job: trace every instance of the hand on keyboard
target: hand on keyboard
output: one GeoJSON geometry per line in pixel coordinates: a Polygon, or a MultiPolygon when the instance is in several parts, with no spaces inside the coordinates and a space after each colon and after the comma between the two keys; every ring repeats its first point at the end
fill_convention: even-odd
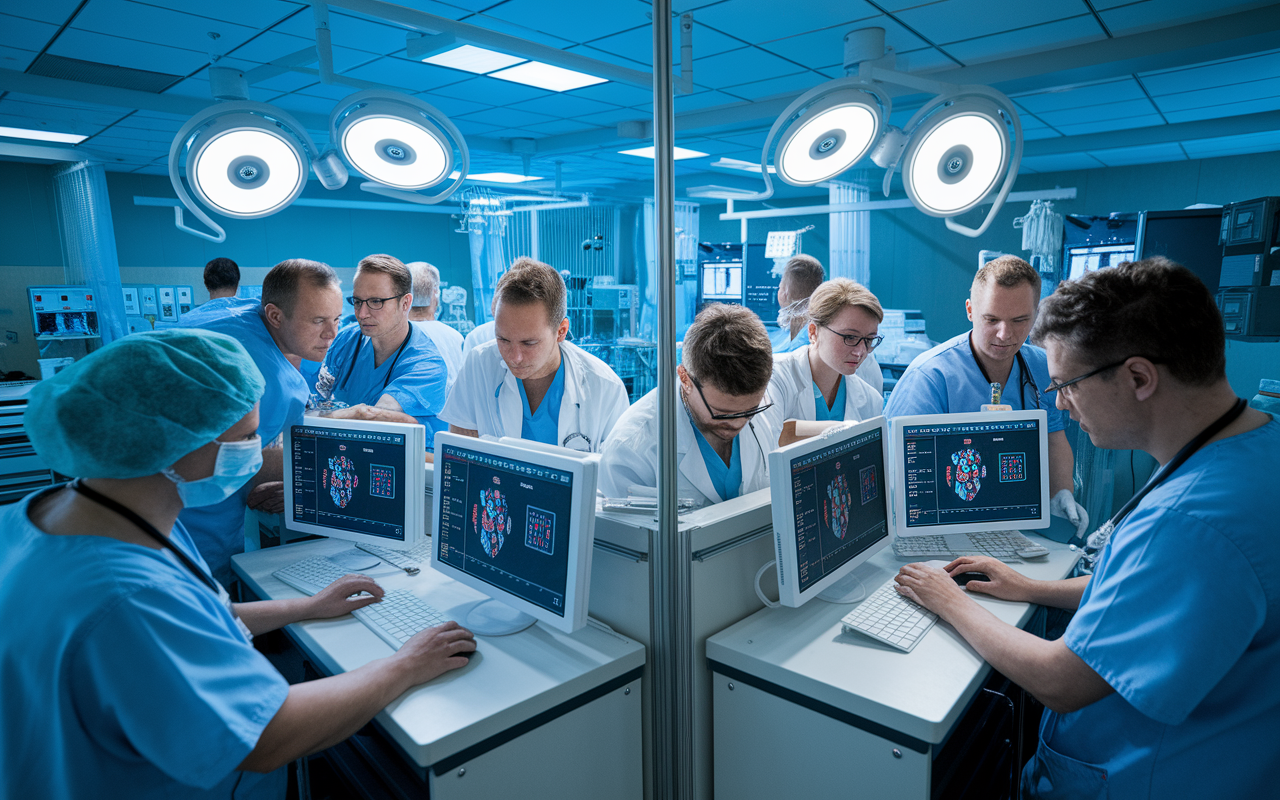
{"type": "Polygon", "coordinates": [[[476,649],[474,635],[453,620],[441,625],[421,631],[404,643],[391,658],[400,660],[411,670],[409,686],[415,686],[426,682],[446,672],[466,665],[470,656],[476,649]]]}
{"type": "Polygon", "coordinates": [[[967,572],[980,572],[988,575],[989,581],[972,581],[964,587],[970,592],[979,593],[1006,600],[1030,602],[1030,580],[1007,564],[991,557],[979,556],[961,556],[945,566],[947,573],[952,576],[967,572]]]}
{"type": "Polygon", "coordinates": [[[940,568],[923,563],[912,563],[902,566],[895,580],[900,594],[941,617],[945,620],[949,620],[948,612],[952,610],[958,602],[965,602],[964,590],[953,581],[949,573],[940,568]]]}
{"type": "Polygon", "coordinates": [[[326,619],[341,616],[380,600],[385,592],[372,578],[357,574],[348,574],[334,581],[309,599],[311,604],[307,618],[312,619],[326,619]]]}

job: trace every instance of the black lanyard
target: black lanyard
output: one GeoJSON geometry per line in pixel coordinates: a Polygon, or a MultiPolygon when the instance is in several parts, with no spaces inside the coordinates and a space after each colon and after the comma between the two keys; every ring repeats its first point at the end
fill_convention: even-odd
{"type": "Polygon", "coordinates": [[[1111,519],[1108,523],[1112,531],[1133,510],[1146,495],[1166,479],[1207,442],[1238,418],[1248,406],[1247,400],[1238,397],[1230,409],[1202,431],[1175,454],[1173,458],[1156,472],[1142,489],[1131,498],[1111,519]]]}
{"type": "Polygon", "coordinates": [[[194,574],[216,594],[222,596],[217,585],[212,578],[202,570],[179,548],[147,521],[131,509],[83,484],[80,478],[71,481],[70,488],[90,500],[113,511],[127,519],[162,546],[171,549],[182,564],[194,574]]]}
{"type": "MultiPolygon", "coordinates": [[[[1019,393],[1021,409],[1026,410],[1025,397],[1025,387],[1029,382],[1032,387],[1036,410],[1040,409],[1040,399],[1039,392],[1036,388],[1027,363],[1019,350],[1015,355],[1016,362],[1020,372],[1019,379],[1019,393]]],[[[994,383],[974,351],[972,340],[972,334],[970,334],[969,343],[972,358],[986,381],[990,384],[994,383]]]]}
{"type": "MultiPolygon", "coordinates": [[[[409,329],[404,340],[397,350],[384,379],[383,392],[388,387],[392,374],[398,360],[408,344],[413,332],[412,323],[408,322],[409,329]]],[[[358,333],[353,355],[343,379],[338,388],[344,390],[352,373],[362,347],[364,336],[358,333]]]]}

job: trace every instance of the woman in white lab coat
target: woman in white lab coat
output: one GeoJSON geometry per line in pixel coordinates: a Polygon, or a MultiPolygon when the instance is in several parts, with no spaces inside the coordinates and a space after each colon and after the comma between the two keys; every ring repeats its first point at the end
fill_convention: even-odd
{"type": "Polygon", "coordinates": [[[878,335],[878,326],[883,318],[883,311],[876,297],[864,287],[850,279],[836,278],[821,284],[810,298],[807,332],[810,343],[794,351],[776,356],[767,397],[774,404],[768,413],[774,427],[780,430],[782,422],[789,419],[816,421],[860,421],[882,414],[883,402],[881,394],[855,373],[883,338],[878,335]]]}

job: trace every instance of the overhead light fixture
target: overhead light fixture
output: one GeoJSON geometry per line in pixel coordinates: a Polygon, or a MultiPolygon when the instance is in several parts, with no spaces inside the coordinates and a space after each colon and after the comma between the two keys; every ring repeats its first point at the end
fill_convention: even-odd
{"type": "Polygon", "coordinates": [[[0,126],[0,137],[25,139],[73,144],[77,144],[85,140],[87,136],[83,135],[42,130],[0,126]]]}
{"type": "MultiPolygon", "coordinates": [[[[1023,144],[1021,126],[1012,102],[1003,94],[986,86],[949,84],[893,70],[895,55],[884,47],[884,29],[870,27],[845,36],[845,69],[857,76],[832,80],[803,94],[787,107],[774,123],[765,140],[759,169],[767,187],[751,199],[764,200],[774,193],[770,173],[774,168],[779,179],[793,186],[810,186],[832,179],[869,155],[874,163],[886,169],[883,190],[887,197],[893,173],[900,167],[908,197],[923,213],[944,218],[947,228],[974,238],[985,231],[1006,199],[1018,172],[1023,144]],[[884,85],[894,85],[934,95],[901,129],[886,124],[893,106],[884,85]],[[982,224],[976,230],[959,224],[953,218],[989,201],[993,205],[982,224]]],[[[736,168],[721,161],[713,166],[736,168]]]]}
{"type": "Polygon", "coordinates": [[[581,72],[535,61],[529,61],[513,67],[490,73],[492,77],[557,92],[567,91],[606,82],[607,79],[581,72]]]}
{"type": "Polygon", "coordinates": [[[291,204],[306,184],[308,169],[313,169],[325,188],[339,188],[346,183],[347,170],[332,151],[322,154],[301,124],[286,112],[265,104],[244,101],[217,104],[195,115],[179,131],[171,146],[168,165],[171,181],[182,205],[175,208],[175,224],[179,229],[214,242],[226,241],[225,231],[197,206],[182,183],[179,168],[184,165],[192,191],[204,205],[224,216],[250,220],[274,214],[291,204]],[[217,233],[210,234],[190,228],[183,223],[184,206],[217,233]]]}
{"type": "Polygon", "coordinates": [[[352,167],[371,181],[361,184],[361,190],[425,204],[437,203],[451,195],[464,181],[469,163],[469,155],[463,135],[443,113],[419,99],[391,91],[367,90],[352,95],[339,102],[330,115],[330,137],[352,167]],[[416,193],[437,185],[450,178],[452,182],[443,192],[427,197],[416,193]]]}
{"type": "MultiPolygon", "coordinates": [[[[681,160],[704,157],[709,154],[706,153],[677,146],[673,148],[674,154],[673,156],[674,160],[681,160]]],[[[655,158],[655,146],[648,146],[618,152],[621,154],[628,155],[651,159],[655,158]]]]}
{"type": "Polygon", "coordinates": [[[493,172],[491,173],[473,173],[468,175],[467,179],[472,181],[513,184],[541,180],[544,178],[538,176],[530,176],[518,174],[502,172],[493,172]]]}
{"type": "MultiPolygon", "coordinates": [[[[749,162],[731,158],[721,157],[718,161],[712,162],[709,166],[716,168],[729,169],[758,174],[762,174],[762,165],[757,162],[749,162]]],[[[768,164],[767,169],[771,174],[776,172],[776,168],[768,164]]]]}
{"type": "Polygon", "coordinates": [[[424,58],[423,62],[479,74],[485,74],[524,62],[524,58],[470,45],[462,45],[453,49],[424,58]]]}

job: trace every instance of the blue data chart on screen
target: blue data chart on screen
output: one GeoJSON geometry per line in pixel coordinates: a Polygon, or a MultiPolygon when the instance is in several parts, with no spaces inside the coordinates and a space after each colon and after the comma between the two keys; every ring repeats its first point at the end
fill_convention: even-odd
{"type": "Polygon", "coordinates": [[[1006,423],[963,423],[906,427],[903,434],[905,467],[906,527],[987,522],[1013,522],[1038,519],[1041,515],[1041,471],[1038,423],[1034,420],[1019,420],[1006,423]]]}
{"type": "Polygon", "coordinates": [[[563,616],[568,573],[570,511],[573,488],[573,474],[525,462],[444,445],[437,469],[442,470],[437,550],[440,560],[525,601],[563,616]]]}
{"type": "Polygon", "coordinates": [[[303,425],[292,428],[292,475],[293,517],[295,521],[403,541],[405,534],[404,472],[388,465],[405,463],[405,435],[310,427],[303,425]]]}
{"type": "Polygon", "coordinates": [[[881,430],[877,429],[792,460],[791,473],[797,552],[797,568],[800,590],[805,590],[887,535],[887,507],[884,485],[883,445],[881,430]]]}

